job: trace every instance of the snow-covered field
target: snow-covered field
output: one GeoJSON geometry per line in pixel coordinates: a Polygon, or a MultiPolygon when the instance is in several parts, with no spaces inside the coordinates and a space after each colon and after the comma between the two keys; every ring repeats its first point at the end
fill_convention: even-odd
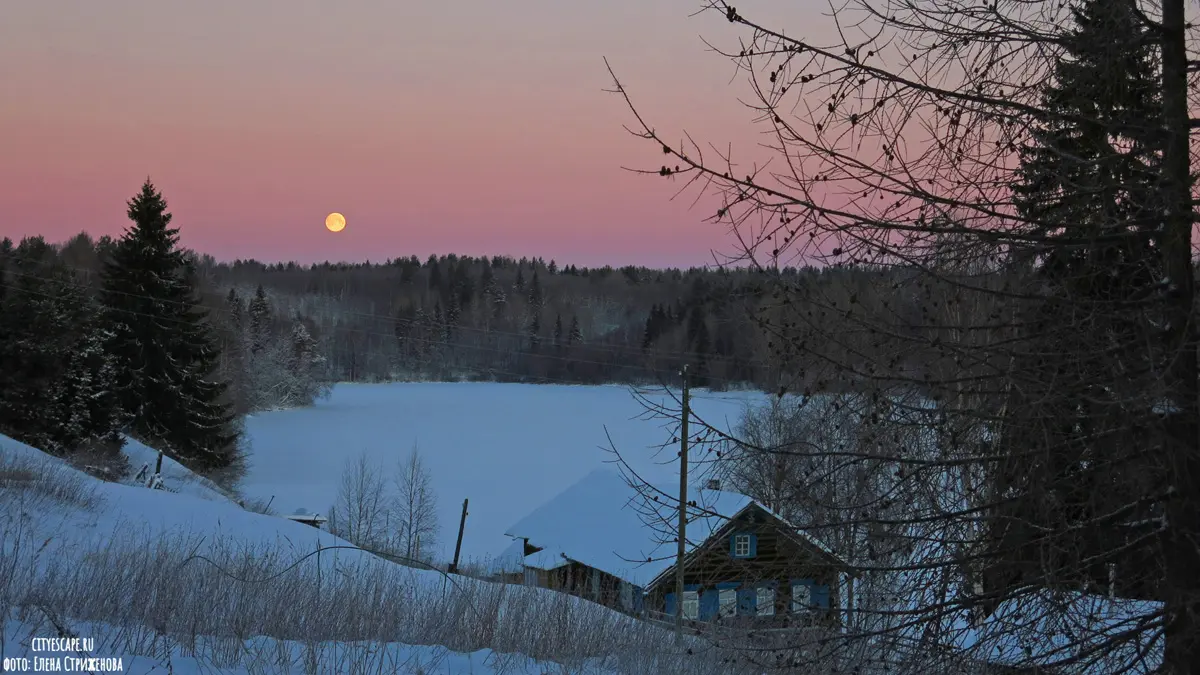
{"type": "MultiPolygon", "coordinates": [[[[162,469],[166,490],[151,490],[131,478],[120,484],[100,481],[41,451],[0,435],[0,649],[7,658],[90,656],[122,659],[123,672],[238,672],[585,673],[730,672],[727,658],[689,637],[685,656],[663,631],[580,599],[541,589],[515,587],[400,566],[361,551],[328,533],[284,518],[246,511],[231,494],[167,458],[162,469]],[[92,653],[36,652],[33,639],[67,634],[96,639],[92,653]]],[[[626,388],[459,384],[342,386],[316,408],[264,414],[249,421],[254,468],[245,484],[246,497],[274,498],[273,510],[286,514],[300,507],[324,513],[334,498],[345,460],[363,450],[390,464],[420,443],[440,497],[444,544],[450,545],[463,495],[472,501],[465,547],[468,556],[487,557],[506,547],[505,529],[605,461],[608,437],[649,477],[672,474],[673,468],[658,466],[651,449],[670,438],[662,422],[635,420],[644,411],[626,388]]],[[[747,395],[699,395],[696,406],[713,418],[736,417],[747,395]]],[[[156,450],[131,440],[125,450],[134,473],[158,459],[156,450]]]]}
{"type": "MultiPolygon", "coordinates": [[[[439,560],[451,558],[463,498],[470,500],[463,545],[464,560],[480,560],[499,554],[509,543],[505,530],[614,456],[605,450],[611,442],[647,480],[667,482],[676,475],[675,452],[655,453],[656,448],[672,438],[667,420],[637,419],[646,411],[626,386],[572,386],[483,383],[402,383],[398,384],[342,384],[335,387],[330,398],[310,408],[261,413],[248,419],[246,428],[252,444],[252,467],[243,485],[247,495],[267,502],[279,513],[290,514],[301,508],[325,514],[335,498],[345,461],[364,451],[385,466],[392,467],[417,443],[430,470],[438,500],[441,530],[439,560]]],[[[714,393],[699,390],[693,397],[694,411],[712,424],[735,423],[745,402],[762,395],[744,392],[714,393]]],[[[670,401],[664,392],[647,392],[653,400],[670,401]]]]}
{"type": "MultiPolygon", "coordinates": [[[[0,652],[34,669],[33,658],[120,657],[124,673],[301,673],[334,672],[524,674],[555,672],[603,675],[674,672],[729,672],[703,645],[688,639],[688,655],[680,655],[665,632],[583,600],[547,590],[509,586],[401,566],[360,551],[325,532],[283,518],[248,512],[175,464],[167,464],[167,490],[99,481],[40,451],[0,435],[0,652]],[[34,638],[89,637],[97,643],[87,655],[39,650],[34,638]]],[[[136,470],[154,451],[136,444],[128,448],[136,470]]],[[[63,668],[90,664],[61,662],[63,668]]]]}
{"type": "MultiPolygon", "coordinates": [[[[775,669],[747,664],[741,636],[724,646],[688,636],[677,646],[666,631],[585,601],[543,589],[510,586],[396,565],[355,548],[330,534],[283,518],[241,509],[234,496],[170,460],[164,461],[164,490],[101,481],[31,447],[0,435],[0,653],[11,658],[69,657],[64,651],[38,652],[34,639],[75,635],[96,639],[91,657],[119,658],[124,673],[305,673],[330,672],[629,675],[649,674],[756,675],[775,669]]],[[[416,442],[422,446],[442,503],[443,542],[451,544],[462,495],[473,504],[464,547],[469,556],[485,557],[508,546],[505,530],[608,460],[608,436],[646,479],[674,478],[673,451],[656,461],[653,449],[671,437],[662,422],[635,419],[644,410],[625,388],[474,384],[343,385],[316,408],[264,414],[249,421],[256,465],[247,483],[251,497],[274,498],[277,511],[324,510],[333,499],[345,459],[365,449],[384,463],[397,460],[416,442]]],[[[1067,623],[1026,628],[1028,614],[997,611],[997,620],[1017,627],[963,629],[958,646],[1002,662],[1070,649],[1056,635],[1092,632],[1101,638],[1153,615],[1153,609],[1084,598],[1086,612],[1066,612],[1067,623]]],[[[694,407],[707,420],[734,422],[745,402],[758,395],[698,393],[694,407]]],[[[125,448],[134,472],[155,462],[157,451],[132,441],[125,448]]],[[[1115,673],[1110,663],[1094,663],[1085,673],[1115,673]]],[[[1162,647],[1133,641],[1155,661],[1162,647]]],[[[1130,662],[1129,653],[1108,649],[1110,661],[1130,662]]],[[[1127,672],[1150,672],[1152,663],[1127,672]]]]}

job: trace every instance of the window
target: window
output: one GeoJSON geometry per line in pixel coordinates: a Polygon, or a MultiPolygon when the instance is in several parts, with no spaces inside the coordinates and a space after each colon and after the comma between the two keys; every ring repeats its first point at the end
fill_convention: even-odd
{"type": "Polygon", "coordinates": [[[768,587],[761,587],[757,589],[756,602],[757,616],[773,616],[775,613],[775,589],[768,587]]]}
{"type": "Polygon", "coordinates": [[[685,591],[683,595],[683,617],[689,619],[697,619],[699,615],[699,595],[698,591],[685,591]]]}
{"type": "Polygon", "coordinates": [[[809,583],[801,582],[794,582],[792,585],[792,594],[791,611],[795,613],[808,611],[812,606],[811,587],[809,583]]]}
{"type": "Polygon", "coordinates": [[[719,592],[719,616],[723,618],[728,617],[736,616],[737,612],[737,591],[734,589],[721,589],[719,592]]]}
{"type": "Polygon", "coordinates": [[[744,558],[751,556],[751,535],[747,534],[738,534],[734,536],[733,551],[735,557],[744,558]]]}
{"type": "Polygon", "coordinates": [[[757,554],[757,544],[756,535],[752,533],[736,533],[729,537],[729,552],[732,558],[754,558],[757,554]]]}

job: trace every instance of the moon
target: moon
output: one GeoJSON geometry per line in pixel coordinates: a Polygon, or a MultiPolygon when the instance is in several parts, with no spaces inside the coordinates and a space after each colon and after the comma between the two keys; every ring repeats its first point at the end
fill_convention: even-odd
{"type": "Polygon", "coordinates": [[[346,224],[346,219],[342,214],[335,212],[328,214],[325,220],[325,225],[328,230],[332,232],[339,232],[345,228],[346,224]]]}

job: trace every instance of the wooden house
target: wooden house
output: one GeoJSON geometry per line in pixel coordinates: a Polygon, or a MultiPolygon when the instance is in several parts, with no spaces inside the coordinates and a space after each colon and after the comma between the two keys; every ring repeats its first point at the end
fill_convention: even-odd
{"type": "MultiPolygon", "coordinates": [[[[616,471],[595,471],[509,529],[513,544],[500,556],[496,570],[499,579],[564,591],[629,613],[661,618],[673,614],[677,544],[672,541],[677,505],[666,486],[639,496],[616,471]]],[[[837,623],[846,594],[848,566],[831,551],[761,505],[742,495],[704,488],[689,495],[688,553],[685,557],[684,613],[689,621],[754,622],[783,626],[837,623]]]]}
{"type": "MultiPolygon", "coordinates": [[[[841,623],[843,612],[851,600],[850,567],[830,550],[757,502],[749,501],[685,555],[683,613],[686,619],[699,622],[716,621],[735,624],[752,622],[756,625],[833,627],[841,623]]],[[[648,608],[668,616],[676,614],[677,569],[673,566],[661,571],[646,587],[648,608]]]]}

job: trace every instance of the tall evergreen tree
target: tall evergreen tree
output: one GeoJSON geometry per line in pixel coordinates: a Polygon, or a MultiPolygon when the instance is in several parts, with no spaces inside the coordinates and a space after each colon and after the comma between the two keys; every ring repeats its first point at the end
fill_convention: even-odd
{"type": "MultiPolygon", "coordinates": [[[[8,261],[14,248],[12,239],[5,237],[0,240],[0,302],[2,302],[6,293],[6,272],[8,261]]],[[[4,326],[0,323],[0,340],[3,340],[4,330],[4,326]]]]}
{"type": "Polygon", "coordinates": [[[530,303],[536,310],[540,310],[544,306],[545,300],[543,290],[539,278],[537,270],[535,268],[530,285],[530,296],[529,294],[530,303]]]}
{"type": "Polygon", "coordinates": [[[1019,208],[1038,244],[1019,248],[1015,257],[1019,270],[1031,280],[1026,291],[1044,298],[1019,319],[1029,342],[1013,371],[1028,376],[1011,388],[1012,410],[1029,411],[1029,418],[1010,426],[1002,436],[1003,449],[1014,458],[999,468],[1000,493],[1020,495],[999,512],[997,545],[1005,562],[993,569],[994,585],[1003,586],[1049,575],[1066,587],[1107,586],[1116,580],[1115,592],[1142,595],[1149,591],[1133,581],[1137,556],[1122,545],[1141,536],[1127,524],[1152,518],[1147,505],[1119,516],[1111,515],[1133,495],[1152,495],[1163,477],[1137,461],[1154,453],[1154,421],[1155,365],[1145,346],[1157,342],[1147,318],[1126,308],[1131,301],[1150,292],[1160,274],[1152,232],[1161,224],[1164,213],[1158,178],[1162,146],[1162,112],[1156,50],[1133,0],[1089,0],[1073,10],[1076,27],[1064,37],[1065,54],[1043,94],[1044,115],[1037,121],[1032,144],[1021,151],[1020,181],[1014,186],[1019,208]],[[1062,532],[1074,532],[1068,544],[1062,532]]]}
{"type": "Polygon", "coordinates": [[[481,297],[486,301],[488,298],[488,294],[494,282],[494,276],[491,265],[484,264],[479,283],[479,289],[481,297]]]}
{"type": "Polygon", "coordinates": [[[200,470],[226,468],[236,463],[238,435],[225,394],[226,384],[213,379],[219,352],[205,311],[199,307],[191,261],[178,246],[178,229],[169,227],[171,216],[160,192],[147,179],[138,194],[129,201],[127,214],[133,224],[116,244],[103,272],[103,300],[107,325],[112,334],[107,347],[117,362],[117,393],[123,409],[130,417],[130,431],[182,462],[200,470]]]}
{"type": "Polygon", "coordinates": [[[257,288],[254,296],[249,303],[247,311],[249,321],[248,326],[249,351],[253,355],[257,355],[267,347],[270,340],[271,316],[271,306],[261,283],[257,288]]]}
{"type": "Polygon", "coordinates": [[[230,320],[231,326],[234,330],[240,331],[242,329],[243,311],[243,303],[235,288],[231,287],[227,296],[225,308],[230,320]]]}
{"type": "Polygon", "coordinates": [[[529,348],[531,352],[536,352],[539,348],[541,340],[541,324],[540,313],[535,312],[532,317],[527,327],[529,338],[529,348]]]}
{"type": "Polygon", "coordinates": [[[98,320],[97,307],[70,270],[66,268],[52,248],[39,237],[24,240],[11,254],[0,254],[11,266],[10,275],[0,274],[0,282],[12,287],[0,297],[0,430],[34,446],[55,454],[68,454],[86,446],[115,452],[120,449],[118,399],[112,394],[114,374],[112,361],[102,348],[105,334],[98,320]]]}
{"type": "Polygon", "coordinates": [[[442,285],[442,275],[440,266],[436,256],[431,255],[427,262],[427,266],[429,270],[428,283],[429,291],[440,292],[442,285]]]}
{"type": "Polygon", "coordinates": [[[578,319],[577,315],[572,317],[570,327],[568,334],[567,342],[569,346],[573,346],[583,342],[583,336],[578,319]]]}

